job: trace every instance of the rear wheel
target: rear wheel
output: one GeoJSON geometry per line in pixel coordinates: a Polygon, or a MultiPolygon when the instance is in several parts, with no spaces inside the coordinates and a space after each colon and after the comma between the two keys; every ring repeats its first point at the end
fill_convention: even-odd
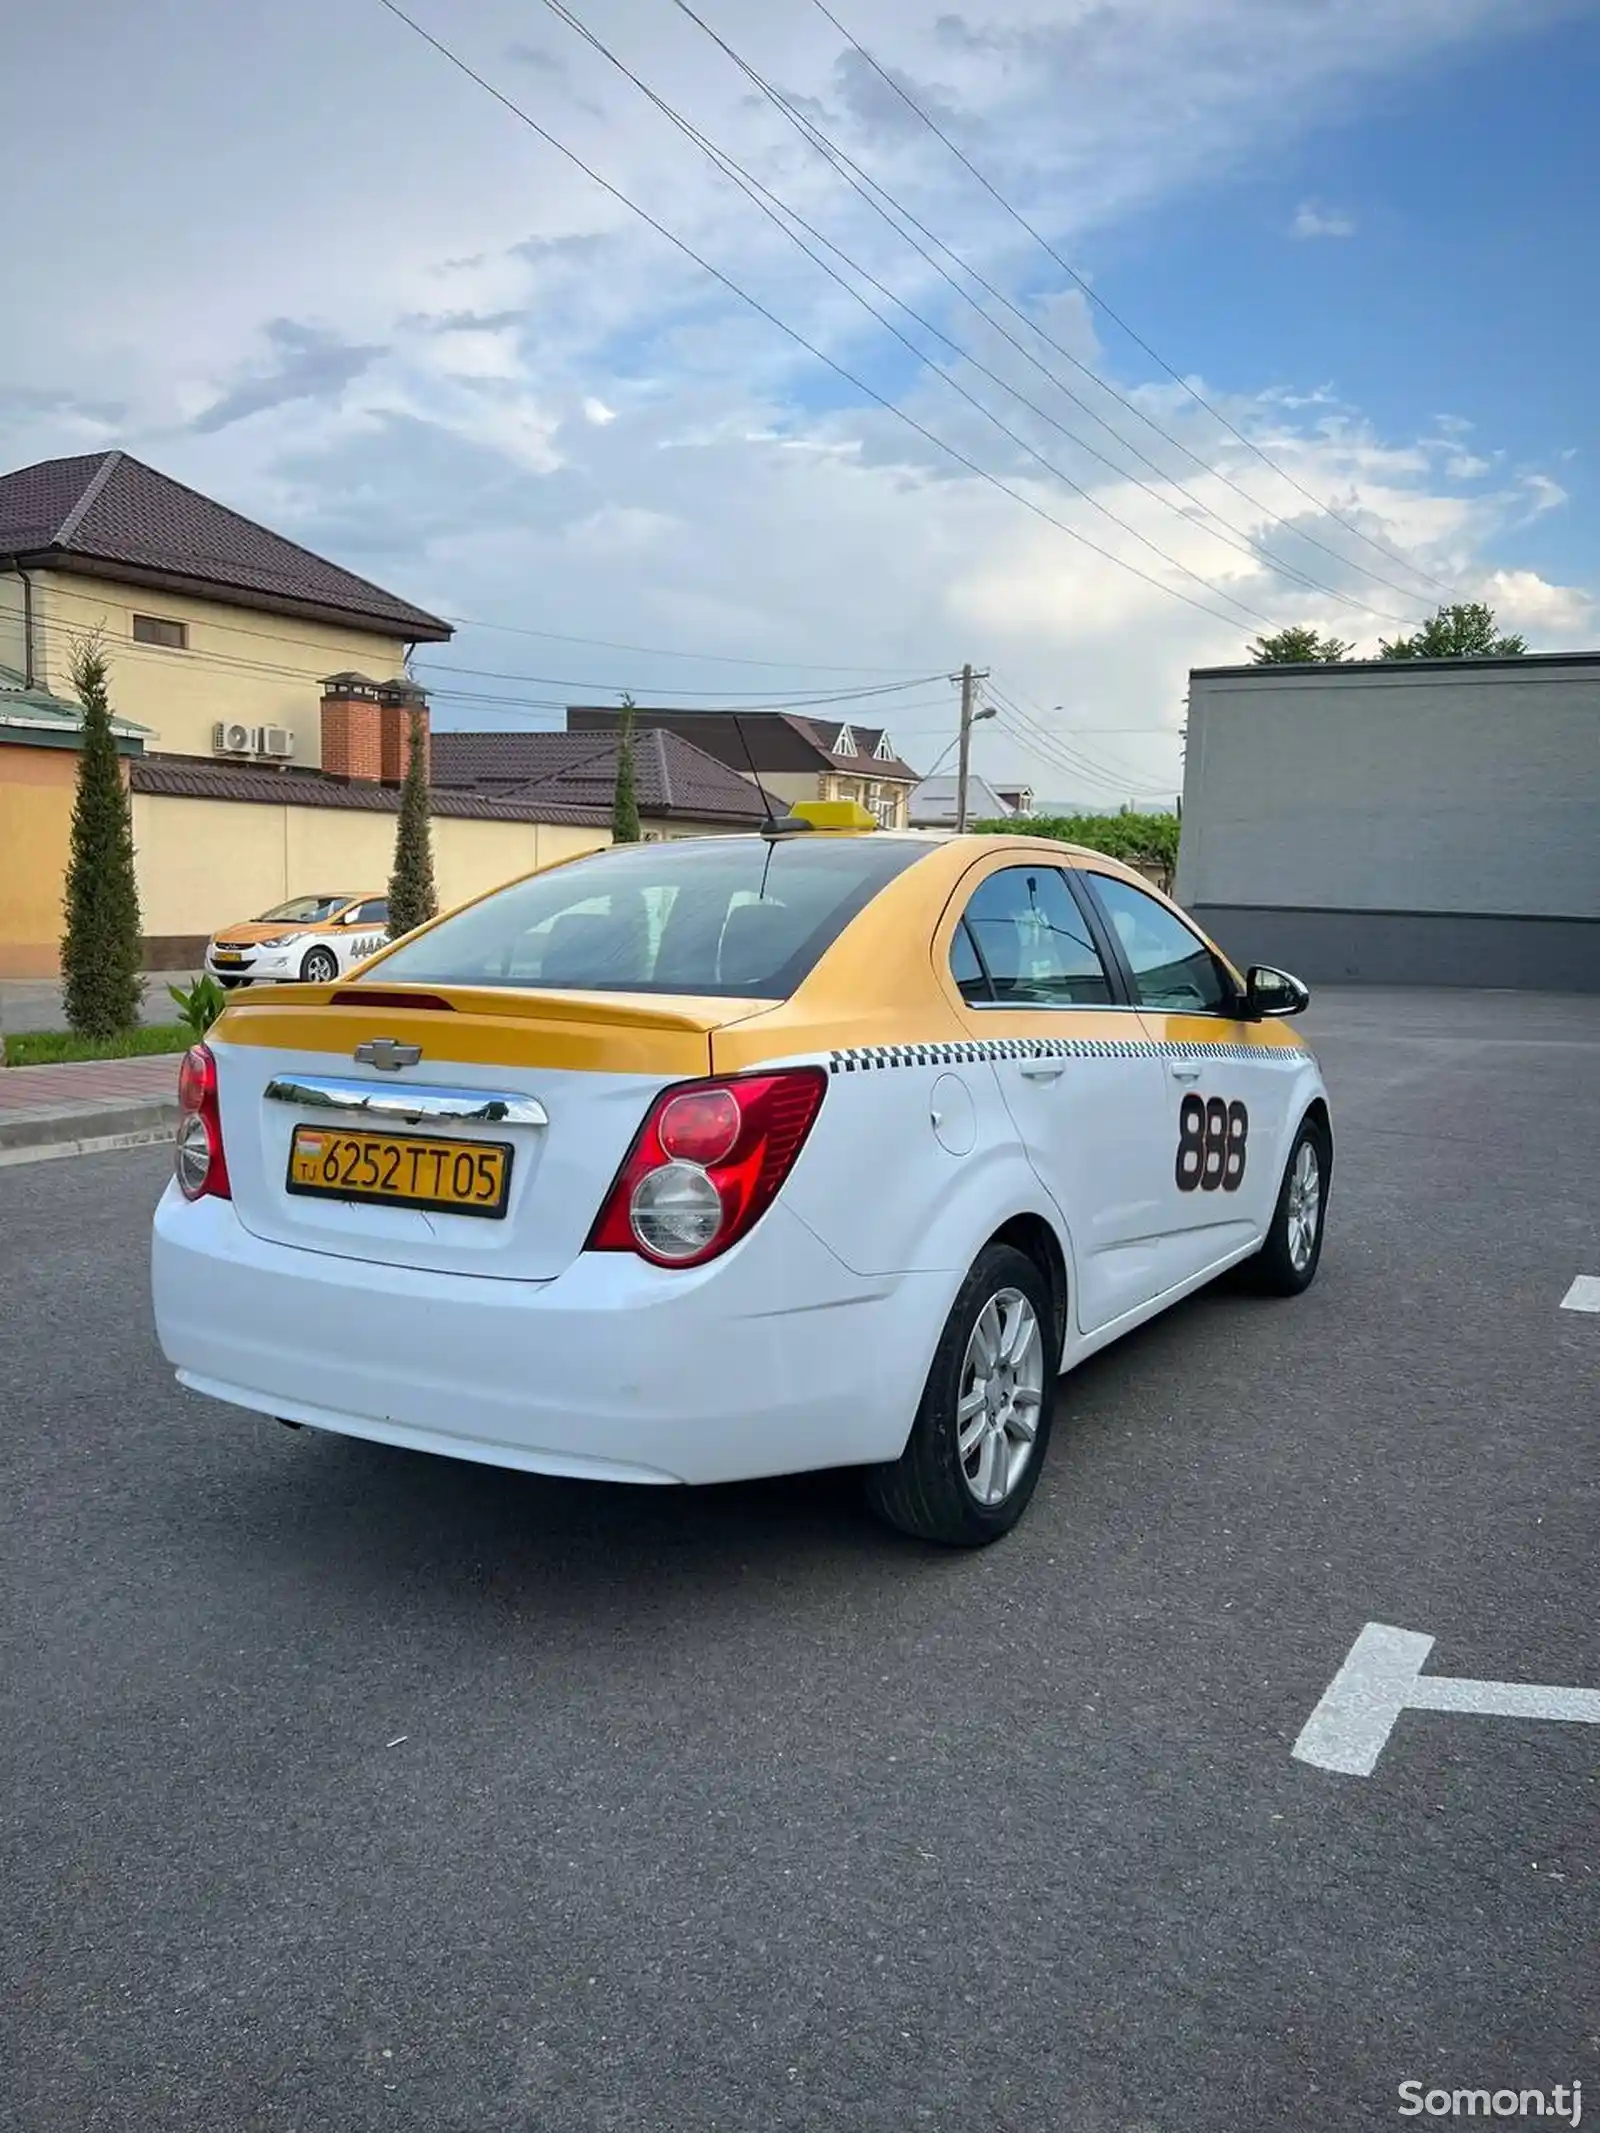
{"type": "Polygon", "coordinates": [[[991,1244],[980,1254],[956,1298],[939,1341],[906,1449],[898,1460],[867,1472],[867,1497],[881,1517],[908,1534],[953,1546],[983,1546],[1007,1533],[1024,1513],[1039,1478],[1051,1429],[1058,1373],[1054,1313],[1049,1281],[1034,1261],[1010,1245],[991,1244]]]}
{"type": "Polygon", "coordinates": [[[303,960],[300,974],[303,981],[316,984],[334,983],[339,974],[338,960],[333,951],[327,947],[319,946],[309,950],[303,960]]]}
{"type": "Polygon", "coordinates": [[[1241,1269],[1250,1286],[1262,1293],[1285,1296],[1302,1294],[1316,1277],[1323,1241],[1331,1160],[1329,1135],[1316,1119],[1305,1120],[1291,1149],[1272,1222],[1261,1251],[1241,1269]]]}

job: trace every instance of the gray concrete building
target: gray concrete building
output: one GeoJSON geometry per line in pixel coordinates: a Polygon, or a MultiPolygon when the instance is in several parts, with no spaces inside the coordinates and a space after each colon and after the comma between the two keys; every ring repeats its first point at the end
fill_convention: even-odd
{"type": "Polygon", "coordinates": [[[1490,659],[1194,670],[1191,678],[1177,895],[1237,960],[1273,963],[1314,981],[1600,991],[1600,652],[1490,659]]]}

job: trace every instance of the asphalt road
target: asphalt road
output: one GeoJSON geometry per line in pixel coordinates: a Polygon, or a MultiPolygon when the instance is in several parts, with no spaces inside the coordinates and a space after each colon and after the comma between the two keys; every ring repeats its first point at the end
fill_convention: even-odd
{"type": "Polygon", "coordinates": [[[1546,2089],[1599,2074],[1600,1726],[1407,1713],[1370,1778],[1341,1777],[1291,1759],[1295,1737],[1368,1620],[1435,1635],[1432,1671],[1600,1688],[1597,1574],[1600,1320],[1558,1308],[1574,1274],[1600,1274],[1600,1001],[1328,995],[1312,1016],[1341,1132],[1330,1241],[1317,1288],[1288,1305],[1211,1292],[1094,1362],[1071,1382],[1045,1482],[1020,1532],[977,1557],[930,1553],[877,1530],[840,1478],[682,1495],[541,1482],[282,1430],[177,1392],[153,1347],[146,1301],[146,1224],[165,1158],[150,1150],[0,1171],[0,1593],[14,1640],[4,1679],[6,2002],[0,2013],[0,2122],[17,2133],[410,2133],[840,2129],[846,2133],[1212,2133],[1400,2126],[1398,2084],[1546,2089]]]}

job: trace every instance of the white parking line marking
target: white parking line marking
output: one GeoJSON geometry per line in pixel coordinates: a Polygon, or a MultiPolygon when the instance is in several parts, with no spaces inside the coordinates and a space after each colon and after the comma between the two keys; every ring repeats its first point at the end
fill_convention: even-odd
{"type": "Polygon", "coordinates": [[[1370,1776],[1402,1710],[1414,1709],[1600,1724],[1600,1690],[1422,1675],[1420,1669],[1436,1641],[1430,1636],[1371,1622],[1362,1629],[1343,1664],[1297,1738],[1292,1751],[1294,1758],[1332,1772],[1370,1776]]]}
{"type": "Polygon", "coordinates": [[[1600,1277],[1590,1276],[1578,1276],[1573,1281],[1562,1301],[1561,1308],[1583,1312],[1600,1313],[1600,1277]]]}

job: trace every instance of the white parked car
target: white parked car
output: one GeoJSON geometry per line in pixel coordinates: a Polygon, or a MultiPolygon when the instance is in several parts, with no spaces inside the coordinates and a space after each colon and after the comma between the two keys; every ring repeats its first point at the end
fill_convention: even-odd
{"type": "Polygon", "coordinates": [[[368,891],[365,895],[325,894],[296,897],[254,920],[223,927],[210,939],[204,968],[228,988],[259,981],[329,983],[386,945],[388,937],[388,897],[368,891]]]}
{"type": "Polygon", "coordinates": [[[1279,1296],[1303,1291],[1317,1273],[1333,1151],[1327,1097],[1314,1057],[1288,1026],[1308,997],[1297,981],[1263,967],[1242,976],[1171,902],[1112,859],[1039,839],[886,833],[846,803],[803,809],[765,834],[616,847],[533,874],[419,930],[342,984],[243,995],[184,1063],[176,1175],[155,1216],[153,1283],[158,1336],[182,1383],[221,1401],[314,1428],[536,1472],[636,1483],[708,1483],[834,1466],[859,1466],[878,1510],[909,1531],[957,1545],[990,1542],[1015,1523],[1040,1479],[1063,1371],[1233,1266],[1279,1296]]]}

